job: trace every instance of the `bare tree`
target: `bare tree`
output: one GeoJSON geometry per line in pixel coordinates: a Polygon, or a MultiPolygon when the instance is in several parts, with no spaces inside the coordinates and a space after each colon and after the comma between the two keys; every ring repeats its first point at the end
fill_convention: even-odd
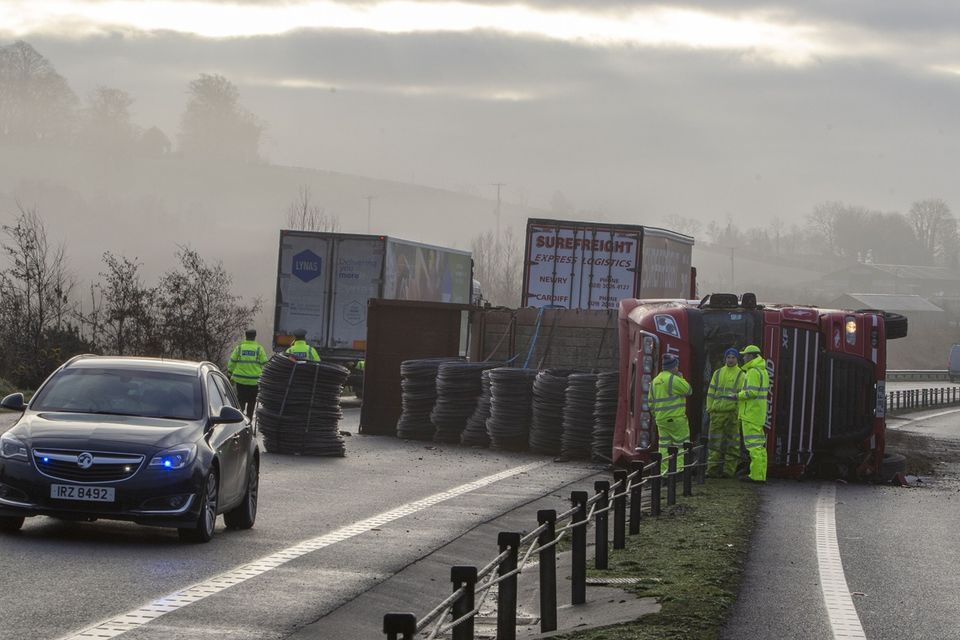
{"type": "Polygon", "coordinates": [[[0,49],[0,139],[5,138],[21,142],[36,142],[60,139],[65,140],[70,134],[77,98],[63,77],[58,74],[51,63],[26,42],[19,41],[0,49]]]}
{"type": "Polygon", "coordinates": [[[130,110],[134,100],[128,93],[122,90],[103,86],[99,86],[92,92],[82,113],[80,135],[81,142],[95,148],[112,151],[130,151],[139,137],[139,132],[131,120],[130,110]]]}
{"type": "Polygon", "coordinates": [[[295,230],[329,232],[339,232],[341,228],[339,217],[335,215],[328,215],[324,208],[314,202],[310,188],[305,185],[299,188],[296,198],[287,207],[287,224],[289,229],[295,230]]]}
{"type": "Polygon", "coordinates": [[[842,212],[845,206],[841,201],[828,201],[815,206],[812,212],[807,215],[807,224],[810,229],[821,236],[830,255],[837,254],[837,225],[842,212]]]}
{"type": "Polygon", "coordinates": [[[918,201],[913,203],[908,214],[908,219],[916,237],[922,247],[933,259],[937,264],[952,264],[956,261],[958,240],[957,223],[948,205],[942,199],[935,198],[918,201]]]}
{"type": "Polygon", "coordinates": [[[498,237],[493,231],[489,231],[474,238],[471,243],[474,261],[474,277],[480,282],[484,297],[494,305],[516,306],[521,298],[521,285],[523,269],[523,246],[511,227],[507,229],[498,237]]]}
{"type": "Polygon", "coordinates": [[[158,289],[158,315],[162,324],[161,333],[163,337],[165,353],[188,359],[204,359],[223,365],[235,337],[250,325],[261,305],[259,298],[248,304],[232,292],[232,279],[220,263],[207,264],[196,250],[181,246],[178,252],[179,268],[163,274],[158,289]]]}
{"type": "Polygon", "coordinates": [[[664,217],[664,223],[667,228],[687,235],[694,236],[698,235],[704,225],[698,220],[677,214],[672,214],[664,217]]]}
{"type": "Polygon", "coordinates": [[[189,98],[184,112],[181,118],[180,151],[188,156],[232,160],[242,162],[254,162],[260,160],[260,145],[265,123],[242,106],[239,101],[239,91],[233,83],[221,75],[202,74],[190,83],[188,89],[189,98]]]}
{"type": "Polygon", "coordinates": [[[99,341],[104,351],[120,355],[159,355],[154,337],[156,333],[155,290],[144,285],[140,270],[141,262],[107,252],[102,255],[107,271],[99,273],[101,280],[95,286],[99,296],[99,304],[93,303],[93,310],[96,314],[99,341]]]}

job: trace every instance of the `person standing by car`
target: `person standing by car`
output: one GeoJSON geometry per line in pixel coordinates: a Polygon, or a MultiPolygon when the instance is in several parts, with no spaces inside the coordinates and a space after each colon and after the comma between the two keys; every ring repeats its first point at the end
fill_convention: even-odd
{"type": "Polygon", "coordinates": [[[294,331],[295,342],[284,352],[300,361],[315,362],[320,362],[320,357],[316,349],[306,342],[306,331],[303,329],[298,329],[294,331]]]}
{"type": "Polygon", "coordinates": [[[236,388],[241,410],[246,414],[248,418],[252,419],[256,404],[262,370],[268,359],[265,349],[256,340],[257,333],[255,329],[248,329],[245,333],[245,339],[236,346],[231,354],[227,369],[236,388]]]}

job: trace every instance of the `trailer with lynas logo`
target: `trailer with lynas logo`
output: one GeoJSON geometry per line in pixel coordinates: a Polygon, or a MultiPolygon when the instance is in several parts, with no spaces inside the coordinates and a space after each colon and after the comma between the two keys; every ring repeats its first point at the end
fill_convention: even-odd
{"type": "Polygon", "coordinates": [[[350,385],[362,395],[362,372],[356,365],[363,360],[366,347],[368,299],[372,298],[469,304],[473,297],[472,256],[469,252],[377,235],[281,230],[280,235],[273,344],[275,350],[281,350],[290,344],[297,329],[305,329],[307,341],[319,351],[322,359],[343,364],[352,370],[350,385]]]}

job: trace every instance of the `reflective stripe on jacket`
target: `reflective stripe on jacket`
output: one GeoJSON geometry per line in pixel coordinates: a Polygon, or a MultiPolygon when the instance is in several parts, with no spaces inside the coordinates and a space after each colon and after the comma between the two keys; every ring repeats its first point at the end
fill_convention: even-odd
{"type": "Polygon", "coordinates": [[[734,396],[740,391],[744,380],[743,372],[737,365],[731,366],[725,365],[715,371],[711,379],[707,394],[707,409],[709,413],[733,413],[738,411],[737,399],[729,399],[729,397],[734,396]]]}
{"type": "Polygon", "coordinates": [[[657,420],[661,420],[673,418],[686,418],[686,398],[692,394],[692,388],[681,375],[666,371],[662,371],[654,378],[649,392],[648,401],[652,412],[657,420]]]}
{"type": "Polygon", "coordinates": [[[741,421],[762,425],[766,422],[767,414],[767,406],[769,391],[769,376],[764,358],[757,357],[743,366],[745,377],[743,386],[738,394],[738,413],[741,421]]]}
{"type": "Polygon", "coordinates": [[[262,371],[263,366],[268,360],[267,355],[263,347],[255,341],[244,340],[236,346],[231,354],[227,369],[230,374],[231,379],[235,384],[250,385],[258,384],[262,371]]]}
{"type": "Polygon", "coordinates": [[[313,362],[320,362],[320,357],[317,351],[304,340],[296,340],[285,352],[285,353],[294,357],[298,360],[313,362]]]}

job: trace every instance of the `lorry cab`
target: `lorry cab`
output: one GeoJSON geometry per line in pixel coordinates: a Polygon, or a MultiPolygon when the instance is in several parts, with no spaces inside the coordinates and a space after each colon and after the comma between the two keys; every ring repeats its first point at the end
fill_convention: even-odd
{"type": "MultiPolygon", "coordinates": [[[[657,448],[657,431],[646,400],[651,382],[658,372],[663,354],[679,356],[681,372],[695,390],[686,408],[694,441],[707,434],[709,428],[705,410],[706,389],[713,371],[722,365],[722,354],[728,347],[760,346],[771,381],[767,420],[767,444],[771,475],[798,476],[819,470],[849,476],[868,477],[877,473],[883,458],[885,424],[886,320],[892,315],[876,310],[849,311],[780,304],[759,305],[754,294],[713,294],[701,300],[623,300],[619,308],[621,390],[614,441],[614,460],[619,463],[648,458],[657,448]]],[[[905,336],[905,319],[898,317],[896,337],[905,336]]]]}

